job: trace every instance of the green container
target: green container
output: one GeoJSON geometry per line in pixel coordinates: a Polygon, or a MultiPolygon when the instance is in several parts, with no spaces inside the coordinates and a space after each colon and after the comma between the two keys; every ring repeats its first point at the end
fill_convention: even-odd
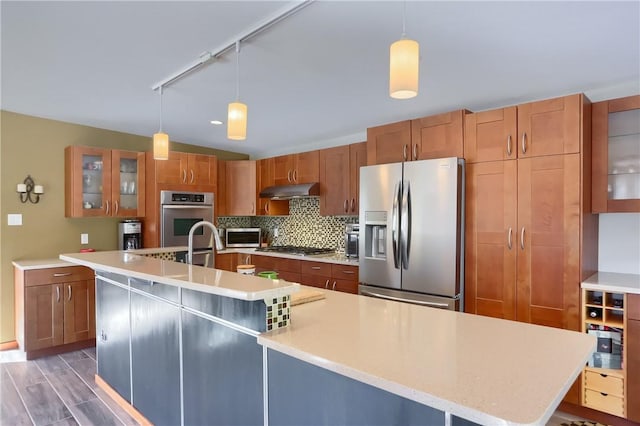
{"type": "Polygon", "coordinates": [[[278,277],[278,273],[274,271],[265,271],[257,273],[259,274],[257,275],[264,278],[274,279],[277,279],[278,277]]]}

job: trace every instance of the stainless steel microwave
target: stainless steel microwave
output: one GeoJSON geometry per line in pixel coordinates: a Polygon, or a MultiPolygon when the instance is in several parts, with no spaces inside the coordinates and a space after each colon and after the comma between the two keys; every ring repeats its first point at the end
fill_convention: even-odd
{"type": "Polygon", "coordinates": [[[227,228],[225,232],[225,246],[229,248],[256,248],[261,246],[262,236],[261,228],[227,228]]]}

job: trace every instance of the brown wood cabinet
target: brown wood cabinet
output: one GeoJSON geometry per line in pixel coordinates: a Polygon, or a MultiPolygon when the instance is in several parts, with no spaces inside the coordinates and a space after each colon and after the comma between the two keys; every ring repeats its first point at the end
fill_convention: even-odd
{"type": "Polygon", "coordinates": [[[96,217],[100,216],[131,217],[143,217],[145,213],[145,153],[139,152],[123,151],[81,146],[67,146],[65,150],[65,217],[96,217]]]}
{"type": "Polygon", "coordinates": [[[215,268],[233,272],[237,272],[237,265],[245,265],[252,264],[252,255],[248,254],[238,253],[220,253],[216,252],[215,259],[215,268]]]}
{"type": "MultiPolygon", "coordinates": [[[[216,181],[216,175],[212,172],[211,161],[215,161],[215,156],[170,151],[168,160],[155,160],[156,175],[155,178],[157,184],[190,185],[215,185],[216,181]]],[[[188,186],[184,188],[188,191],[188,186]]]]}
{"type": "Polygon", "coordinates": [[[349,265],[335,264],[322,262],[302,261],[301,266],[301,283],[307,285],[332,290],[357,294],[358,290],[358,267],[349,265]]]}
{"type": "Polygon", "coordinates": [[[468,114],[465,118],[464,158],[469,163],[572,153],[577,153],[581,151],[580,142],[584,130],[586,139],[590,134],[590,128],[583,121],[583,95],[577,94],[568,96],[539,101],[493,110],[468,114]]]}
{"type": "Polygon", "coordinates": [[[527,105],[522,115],[518,106],[518,122],[526,122],[525,147],[513,145],[511,150],[518,149],[518,160],[503,160],[508,153],[504,141],[506,122],[513,123],[513,110],[505,109],[500,114],[470,115],[469,121],[475,124],[476,136],[472,149],[466,150],[482,160],[496,156],[498,161],[467,164],[466,213],[465,310],[469,312],[573,330],[580,330],[579,301],[579,283],[597,270],[597,216],[590,214],[590,177],[589,103],[581,94],[527,105]],[[502,139],[502,150],[479,141],[492,132],[502,139]],[[485,130],[478,123],[493,123],[485,130]],[[558,155],[542,155],[553,151],[560,151],[558,155]],[[545,129],[541,123],[547,123],[551,129],[545,129]],[[572,111],[578,108],[578,118],[572,111]],[[582,152],[572,154],[574,148],[582,152]],[[575,107],[579,98],[581,107],[575,107]]]}
{"type": "Polygon", "coordinates": [[[256,274],[265,271],[274,271],[278,273],[278,277],[287,281],[300,282],[301,275],[300,273],[302,261],[294,259],[274,257],[273,256],[253,255],[252,258],[253,263],[256,267],[256,274]]]}
{"type": "Polygon", "coordinates": [[[366,165],[366,142],[352,144],[320,150],[320,214],[324,216],[333,215],[357,215],[359,211],[359,167],[366,165]]]}
{"type": "Polygon", "coordinates": [[[228,216],[256,216],[256,161],[250,160],[240,160],[238,161],[225,161],[226,166],[225,171],[226,176],[225,183],[225,204],[226,208],[224,213],[228,216]]]}
{"type": "Polygon", "coordinates": [[[21,349],[25,351],[28,359],[88,346],[95,344],[95,295],[94,272],[90,269],[79,266],[25,270],[15,268],[16,328],[16,338],[21,349]]]}
{"type": "Polygon", "coordinates": [[[311,151],[274,157],[274,185],[280,185],[310,183],[318,182],[319,178],[319,150],[311,151]]]}
{"type": "Polygon", "coordinates": [[[640,295],[634,294],[627,294],[627,324],[625,340],[627,347],[627,359],[626,374],[627,382],[627,419],[640,423],[640,295]]]}
{"type": "Polygon", "coordinates": [[[256,215],[266,216],[287,215],[289,214],[289,200],[272,200],[265,198],[260,198],[259,193],[266,188],[274,185],[275,158],[265,158],[257,161],[256,165],[257,189],[256,197],[257,209],[256,215]]]}
{"type": "Polygon", "coordinates": [[[467,110],[458,110],[451,112],[388,124],[367,129],[367,164],[370,165],[448,157],[463,157],[464,149],[464,121],[467,110]]]}
{"type": "Polygon", "coordinates": [[[592,211],[596,213],[617,212],[640,212],[640,160],[637,155],[639,150],[640,130],[639,120],[640,112],[640,95],[593,103],[593,116],[592,124],[593,150],[592,211]]]}

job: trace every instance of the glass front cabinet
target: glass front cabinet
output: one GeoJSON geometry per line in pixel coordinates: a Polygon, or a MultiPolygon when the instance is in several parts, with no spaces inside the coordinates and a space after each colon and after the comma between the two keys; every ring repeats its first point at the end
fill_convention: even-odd
{"type": "Polygon", "coordinates": [[[640,212],[640,95],[593,103],[592,108],[593,151],[592,160],[592,211],[596,213],[619,212],[640,212]]]}
{"type": "Polygon", "coordinates": [[[144,193],[145,189],[145,157],[144,152],[135,152],[80,146],[70,146],[65,148],[65,217],[142,217],[145,213],[144,193]]]}

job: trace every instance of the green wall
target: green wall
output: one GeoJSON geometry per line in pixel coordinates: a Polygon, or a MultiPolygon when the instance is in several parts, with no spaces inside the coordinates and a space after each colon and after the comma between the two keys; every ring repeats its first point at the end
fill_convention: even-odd
{"type": "MultiPolygon", "coordinates": [[[[12,260],[57,258],[60,253],[80,251],[80,233],[89,233],[89,246],[98,250],[113,250],[117,248],[117,225],[121,218],[65,218],[64,213],[64,148],[69,145],[82,145],[136,151],[146,151],[151,149],[151,138],[23,115],[1,110],[0,121],[0,290],[0,343],[14,340],[14,289],[12,260]],[[16,184],[21,183],[30,174],[36,183],[44,186],[44,194],[38,204],[21,203],[16,192],[16,184]],[[10,212],[22,214],[23,226],[7,226],[7,216],[10,212]]],[[[171,150],[216,155],[222,159],[247,159],[248,155],[171,142],[171,150]]]]}

